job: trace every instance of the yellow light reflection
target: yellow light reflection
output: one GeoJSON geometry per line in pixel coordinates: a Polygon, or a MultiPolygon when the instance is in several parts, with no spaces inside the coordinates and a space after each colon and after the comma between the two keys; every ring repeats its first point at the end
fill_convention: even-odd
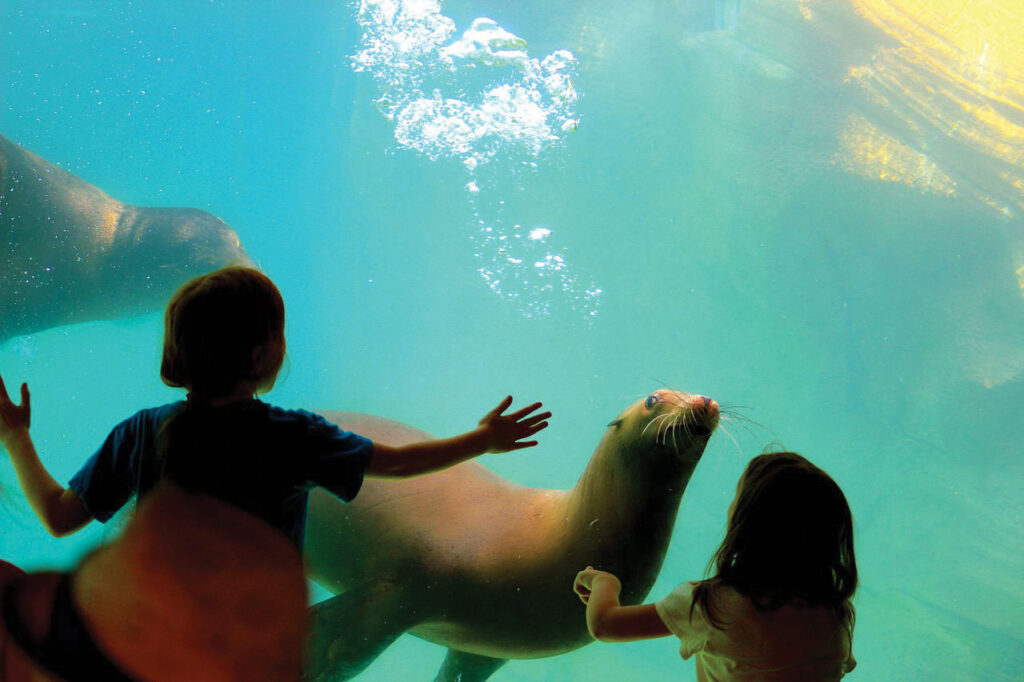
{"type": "Polygon", "coordinates": [[[1020,111],[1024,95],[1024,4],[1016,0],[851,0],[861,14],[912,52],[932,70],[943,74],[945,80],[960,84],[986,98],[1009,106],[1020,111]]]}
{"type": "Polygon", "coordinates": [[[882,181],[901,183],[919,190],[950,196],[955,193],[955,182],[925,155],[904,144],[894,137],[883,132],[861,116],[851,116],[839,135],[840,151],[834,161],[847,172],[882,181]]]}
{"type": "Polygon", "coordinates": [[[103,249],[109,248],[113,244],[119,221],[124,209],[122,204],[97,188],[82,183],[66,189],[64,200],[82,219],[83,223],[91,225],[92,233],[89,238],[92,244],[103,249]]]}
{"type": "MultiPolygon", "coordinates": [[[[894,117],[892,127],[907,146],[934,157],[945,139],[955,141],[960,148],[937,158],[954,178],[973,176],[973,197],[1006,214],[1012,205],[1024,210],[1024,40],[1024,1],[1012,0],[850,0],[859,13],[899,44],[878,49],[868,65],[851,68],[847,79],[863,88],[872,102],[894,117]],[[979,175],[976,169],[979,163],[984,167],[979,175]]],[[[913,167],[904,154],[880,155],[870,149],[850,151],[847,168],[866,161],[873,165],[857,172],[901,177],[901,181],[919,188],[936,189],[928,178],[907,179],[905,175],[913,167]],[[890,159],[901,166],[880,169],[890,159]]],[[[858,129],[844,133],[845,145],[864,135],[862,121],[853,122],[858,129]]],[[[878,131],[867,134],[866,144],[878,145],[878,131]]],[[[917,166],[925,175],[931,171],[931,165],[918,159],[917,166]]]]}

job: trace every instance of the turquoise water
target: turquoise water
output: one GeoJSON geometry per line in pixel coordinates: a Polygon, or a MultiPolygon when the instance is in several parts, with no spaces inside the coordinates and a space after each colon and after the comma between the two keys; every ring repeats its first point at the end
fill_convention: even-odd
{"type": "MultiPolygon", "coordinates": [[[[348,2],[5,2],[0,9],[0,133],[130,204],[206,208],[237,230],[249,254],[280,286],[288,307],[289,365],[268,400],[285,406],[370,412],[446,435],[464,431],[505,394],[544,401],[555,417],[537,449],[482,459],[492,469],[525,486],[571,487],[611,418],[638,397],[664,384],[734,404],[759,427],[727,421],[711,442],[684,498],[665,565],[652,597],[699,575],[720,539],[736,480],[748,458],[775,442],[803,453],[829,471],[846,491],[854,513],[861,579],[854,644],[858,680],[1015,680],[1024,674],[1024,629],[1021,444],[1024,440],[1024,257],[1022,107],[1012,69],[979,59],[964,73],[989,84],[983,94],[1007,125],[987,128],[940,96],[946,83],[933,73],[899,71],[900,40],[841,3],[773,2],[405,2],[408,25],[388,24],[386,2],[362,12],[348,2]]],[[[46,464],[65,481],[125,415],[177,397],[157,376],[161,316],[154,314],[45,330],[0,344],[0,370],[10,385],[27,380],[33,392],[33,435],[46,464]]],[[[561,657],[509,663],[493,680],[611,680],[694,679],[667,639],[628,645],[595,644],[561,657]]],[[[60,541],[44,535],[17,489],[7,489],[0,555],[26,568],[69,565],[114,529],[96,527],[60,541]]],[[[405,636],[362,675],[366,680],[429,679],[444,650],[405,636]]],[[[995,46],[1024,27],[985,22],[995,46]]],[[[1006,22],[1007,3],[976,3],[1006,22]]],[[[0,481],[14,485],[4,457],[0,481]]]]}

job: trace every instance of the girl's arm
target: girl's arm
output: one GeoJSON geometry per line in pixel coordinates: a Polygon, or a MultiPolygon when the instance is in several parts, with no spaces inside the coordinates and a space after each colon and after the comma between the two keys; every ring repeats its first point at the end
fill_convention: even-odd
{"type": "Polygon", "coordinates": [[[537,441],[522,441],[548,426],[547,420],[551,415],[550,411],[532,415],[542,404],[535,403],[507,415],[501,415],[512,403],[511,395],[480,420],[478,427],[474,430],[452,438],[427,441],[396,447],[375,443],[367,474],[372,477],[383,478],[404,478],[437,471],[488,452],[505,452],[535,446],[537,441]]]}
{"type": "Polygon", "coordinates": [[[621,606],[619,599],[621,584],[617,577],[610,573],[589,568],[579,572],[574,583],[574,590],[586,606],[586,617],[588,630],[595,639],[607,642],[622,642],[663,637],[672,634],[659,615],[653,603],[631,606],[621,606]]]}
{"type": "Polygon", "coordinates": [[[21,386],[22,405],[12,403],[0,376],[0,441],[10,456],[21,487],[31,506],[48,532],[57,537],[74,532],[93,520],[74,491],[62,487],[50,474],[42,464],[29,434],[30,414],[30,396],[26,383],[21,386]]]}

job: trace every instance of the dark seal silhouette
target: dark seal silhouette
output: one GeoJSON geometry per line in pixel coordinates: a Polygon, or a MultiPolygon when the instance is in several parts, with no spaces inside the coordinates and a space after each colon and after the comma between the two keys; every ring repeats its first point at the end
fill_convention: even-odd
{"type": "Polygon", "coordinates": [[[206,211],[189,208],[161,208],[133,206],[117,201],[96,187],[0,136],[0,340],[71,323],[104,319],[113,319],[160,309],[179,286],[193,276],[232,263],[249,263],[236,233],[220,219],[206,211]]]}

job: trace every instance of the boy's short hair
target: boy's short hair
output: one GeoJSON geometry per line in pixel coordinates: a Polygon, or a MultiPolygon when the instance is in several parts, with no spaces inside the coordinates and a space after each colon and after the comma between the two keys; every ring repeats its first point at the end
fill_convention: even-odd
{"type": "Polygon", "coordinates": [[[284,306],[279,290],[266,275],[251,267],[229,266],[195,278],[183,285],[173,296],[166,309],[164,341],[160,377],[169,386],[182,387],[207,398],[225,397],[245,385],[251,385],[254,391],[271,387],[282,364],[285,350],[284,331],[284,306]]]}

